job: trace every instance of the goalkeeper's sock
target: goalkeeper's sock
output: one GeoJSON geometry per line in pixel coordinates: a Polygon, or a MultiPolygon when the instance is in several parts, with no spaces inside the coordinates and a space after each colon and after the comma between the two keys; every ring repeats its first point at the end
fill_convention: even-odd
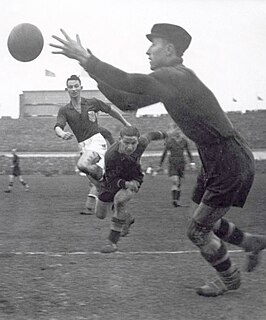
{"type": "Polygon", "coordinates": [[[214,232],[216,236],[217,236],[224,241],[234,245],[240,246],[243,241],[244,237],[244,233],[238,228],[237,228],[235,224],[226,220],[227,219],[222,218],[214,227],[214,232]]]}

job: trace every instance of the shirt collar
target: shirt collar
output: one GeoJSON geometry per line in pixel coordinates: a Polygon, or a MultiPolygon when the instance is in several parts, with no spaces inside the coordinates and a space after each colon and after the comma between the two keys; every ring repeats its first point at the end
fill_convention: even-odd
{"type": "MultiPolygon", "coordinates": [[[[86,105],[86,99],[82,97],[81,98],[81,108],[85,103],[86,105]]],[[[75,109],[73,105],[71,100],[70,99],[69,106],[71,109],[75,109]]]]}

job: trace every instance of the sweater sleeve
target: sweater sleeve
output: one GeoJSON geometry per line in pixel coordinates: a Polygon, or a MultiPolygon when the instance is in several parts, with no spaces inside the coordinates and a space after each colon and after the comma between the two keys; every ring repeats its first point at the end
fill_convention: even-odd
{"type": "Polygon", "coordinates": [[[54,130],[57,126],[60,127],[62,129],[64,129],[66,125],[67,121],[64,108],[62,107],[61,107],[58,112],[57,116],[57,120],[56,123],[54,127],[54,130]]]}
{"type": "Polygon", "coordinates": [[[99,90],[116,106],[121,110],[126,111],[133,111],[139,108],[156,103],[159,101],[155,98],[142,94],[135,94],[112,88],[112,87],[105,84],[103,82],[99,82],[98,85],[99,90]]]}
{"type": "MultiPolygon", "coordinates": [[[[127,73],[115,67],[100,60],[93,55],[87,59],[86,64],[82,66],[93,78],[115,89],[123,91],[129,93],[140,95],[144,95],[152,97],[153,101],[161,102],[160,97],[164,96],[168,96],[171,92],[164,85],[163,81],[158,80],[163,76],[168,74],[162,69],[147,75],[146,74],[132,73],[127,73]]],[[[139,106],[144,107],[145,105],[139,106]]]]}

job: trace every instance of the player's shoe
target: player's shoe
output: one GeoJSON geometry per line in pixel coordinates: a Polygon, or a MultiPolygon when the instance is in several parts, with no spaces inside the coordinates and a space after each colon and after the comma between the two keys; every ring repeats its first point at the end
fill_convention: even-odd
{"type": "Polygon", "coordinates": [[[201,287],[196,290],[197,294],[207,297],[216,297],[225,293],[229,291],[235,290],[239,288],[241,284],[241,279],[239,270],[236,268],[234,271],[229,274],[227,273],[219,273],[219,278],[209,283],[208,283],[201,287]]]}
{"type": "Polygon", "coordinates": [[[8,189],[8,190],[3,191],[6,193],[11,193],[11,190],[8,189]]]}
{"type": "Polygon", "coordinates": [[[125,220],[127,221],[123,224],[121,232],[121,236],[124,237],[129,233],[129,230],[132,224],[134,224],[135,220],[133,217],[129,216],[129,218],[125,220]]]}
{"type": "Polygon", "coordinates": [[[84,210],[80,211],[80,214],[83,215],[94,215],[94,211],[93,210],[89,208],[85,208],[84,210]]]}
{"type": "Polygon", "coordinates": [[[261,251],[265,249],[266,247],[266,236],[260,235],[256,235],[248,234],[247,238],[243,247],[248,254],[247,258],[246,269],[247,272],[252,272],[256,268],[260,261],[261,251]]]}
{"type": "Polygon", "coordinates": [[[99,251],[102,253],[112,253],[117,251],[118,250],[117,245],[113,243],[110,241],[99,251]]]}
{"type": "Polygon", "coordinates": [[[177,201],[179,200],[173,200],[172,203],[174,207],[180,207],[181,206],[179,202],[177,201]]]}
{"type": "Polygon", "coordinates": [[[25,192],[28,192],[29,190],[29,186],[26,186],[25,188],[25,192]]]}

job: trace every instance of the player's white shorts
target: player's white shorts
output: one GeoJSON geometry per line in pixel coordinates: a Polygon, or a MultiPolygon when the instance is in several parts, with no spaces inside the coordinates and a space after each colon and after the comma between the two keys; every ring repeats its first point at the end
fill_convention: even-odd
{"type": "Polygon", "coordinates": [[[103,136],[99,133],[98,133],[87,139],[79,143],[79,148],[81,153],[83,157],[87,155],[88,159],[91,159],[92,155],[92,154],[96,152],[100,157],[101,158],[97,164],[99,166],[103,169],[104,169],[104,156],[107,150],[107,143],[103,136]]]}

